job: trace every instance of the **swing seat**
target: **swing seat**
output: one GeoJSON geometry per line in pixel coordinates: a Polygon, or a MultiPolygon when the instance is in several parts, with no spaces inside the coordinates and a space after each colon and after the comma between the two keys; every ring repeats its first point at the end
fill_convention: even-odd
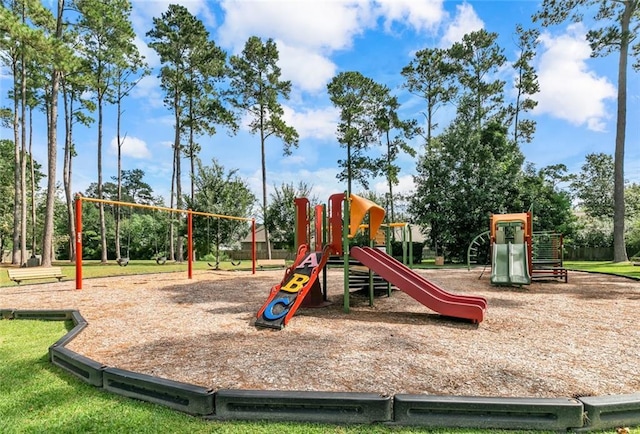
{"type": "Polygon", "coordinates": [[[219,268],[219,262],[217,262],[214,264],[212,264],[208,262],[208,266],[215,270],[218,270],[219,268]]]}
{"type": "Polygon", "coordinates": [[[163,256],[161,257],[156,257],[156,263],[159,265],[164,265],[166,262],[167,258],[163,256]]]}
{"type": "Polygon", "coordinates": [[[120,267],[126,267],[127,266],[129,262],[129,258],[128,257],[124,258],[120,257],[122,258],[118,258],[116,261],[120,267]]]}

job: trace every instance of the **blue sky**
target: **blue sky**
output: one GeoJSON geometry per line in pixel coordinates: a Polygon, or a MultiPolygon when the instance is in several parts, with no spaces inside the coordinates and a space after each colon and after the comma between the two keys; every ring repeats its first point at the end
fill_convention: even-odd
{"type": "MultiPolygon", "coordinates": [[[[400,88],[402,81],[400,70],[411,61],[416,51],[428,47],[446,47],[461,39],[463,34],[482,28],[499,34],[499,42],[510,62],[518,56],[513,42],[515,25],[533,26],[530,19],[540,5],[538,1],[484,1],[392,0],[376,1],[318,0],[312,1],[255,0],[229,1],[182,0],[182,4],[203,21],[215,42],[230,54],[239,54],[250,35],[274,39],[278,45],[283,78],[292,81],[291,99],[284,102],[285,120],[300,133],[300,146],[288,157],[282,156],[282,144],[274,137],[267,142],[267,179],[269,186],[302,180],[313,186],[314,193],[324,202],[330,194],[345,190],[345,185],[336,181],[337,161],[346,157],[335,136],[338,113],[326,95],[326,84],[339,72],[355,70],[391,88],[402,103],[401,116],[422,119],[423,103],[400,88]]],[[[589,47],[584,38],[588,24],[565,24],[542,30],[538,55],[535,59],[541,90],[535,97],[540,104],[530,116],[539,125],[534,141],[521,147],[526,159],[539,167],[564,162],[572,173],[578,171],[587,153],[602,152],[613,154],[615,137],[616,77],[617,55],[591,60],[589,47]]],[[[172,114],[163,106],[158,76],[159,59],[145,43],[145,34],[152,26],[152,19],[165,11],[170,1],[134,0],[132,20],[138,37],[136,42],[154,72],[143,79],[126,102],[122,130],[127,135],[123,150],[123,169],[140,168],[146,172],[146,180],[158,195],[167,196],[170,188],[171,168],[172,114]]],[[[216,136],[200,138],[202,161],[208,165],[214,156],[227,170],[236,168],[259,198],[261,187],[259,138],[242,130],[234,137],[221,128],[216,136]]],[[[629,83],[625,178],[640,183],[640,152],[637,122],[639,117],[640,81],[638,74],[630,70],[629,83]]],[[[75,130],[77,153],[73,182],[73,191],[84,191],[90,183],[97,181],[96,126],[75,130]]],[[[107,180],[116,175],[115,130],[114,110],[109,108],[105,117],[103,179],[107,180]]],[[[44,116],[40,115],[35,130],[34,154],[43,165],[46,160],[46,134],[44,116]]],[[[414,158],[401,157],[400,191],[411,192],[415,165],[414,158]]],[[[4,70],[0,82],[2,105],[8,105],[6,91],[11,85],[4,70]]],[[[440,124],[445,125],[456,109],[448,106],[438,112],[440,124]]],[[[512,71],[506,68],[499,73],[511,90],[513,81],[512,71]]],[[[380,192],[386,189],[384,179],[372,180],[371,188],[380,192]]],[[[1,137],[11,139],[11,131],[1,130],[1,137]]],[[[417,140],[414,145],[419,152],[423,146],[417,140]]],[[[62,178],[62,165],[60,161],[58,179],[62,178]]]]}

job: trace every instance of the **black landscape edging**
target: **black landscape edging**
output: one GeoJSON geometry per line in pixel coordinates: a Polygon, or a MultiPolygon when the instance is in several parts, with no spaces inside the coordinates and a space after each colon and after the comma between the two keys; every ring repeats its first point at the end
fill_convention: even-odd
{"type": "Polygon", "coordinates": [[[559,430],[571,429],[581,431],[640,425],[640,393],[577,398],[524,398],[478,397],[400,394],[391,397],[365,393],[333,392],[269,391],[224,389],[214,392],[202,387],[115,368],[110,368],[63,347],[86,327],[87,323],[77,310],[24,310],[0,309],[0,319],[73,320],[75,327],[49,348],[51,362],[79,379],[117,394],[159,404],[193,415],[203,416],[207,419],[252,419],[305,422],[342,423],[373,423],[384,422],[394,425],[453,427],[536,429],[559,430]]]}
{"type": "Polygon", "coordinates": [[[71,310],[13,310],[13,319],[35,320],[39,320],[62,321],[72,320],[72,315],[71,310]]]}
{"type": "Polygon", "coordinates": [[[332,392],[253,390],[223,389],[215,392],[215,419],[232,420],[253,420],[288,421],[327,423],[340,423],[345,424],[352,423],[367,424],[381,422],[387,422],[392,420],[392,397],[369,393],[332,392]]]}
{"type": "Polygon", "coordinates": [[[583,426],[583,405],[578,400],[567,398],[540,398],[453,396],[400,394],[394,396],[394,410],[395,422],[400,425],[411,425],[427,427],[451,427],[464,428],[564,430],[583,426]]]}
{"type": "Polygon", "coordinates": [[[87,383],[97,387],[103,387],[103,372],[106,367],[92,359],[88,358],[68,349],[63,346],[58,346],[52,345],[49,349],[50,362],[72,375],[87,383]]]}
{"type": "Polygon", "coordinates": [[[584,405],[586,427],[590,429],[605,429],[640,424],[640,393],[633,394],[586,397],[578,398],[584,405]]]}
{"type": "Polygon", "coordinates": [[[103,389],[117,394],[163,405],[189,414],[202,416],[213,414],[214,410],[214,404],[213,391],[202,387],[130,371],[114,368],[105,368],[103,376],[103,389]]]}

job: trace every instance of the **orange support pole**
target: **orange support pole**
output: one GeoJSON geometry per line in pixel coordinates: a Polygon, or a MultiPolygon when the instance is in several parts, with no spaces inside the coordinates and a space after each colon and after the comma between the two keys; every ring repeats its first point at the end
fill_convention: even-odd
{"type": "Polygon", "coordinates": [[[322,251],[324,244],[323,236],[324,224],[324,205],[317,205],[315,208],[315,251],[322,251]]]}
{"type": "Polygon", "coordinates": [[[309,200],[306,198],[295,198],[294,202],[296,210],[296,231],[295,236],[296,248],[303,244],[308,245],[310,241],[309,232],[309,200]]]}
{"type": "Polygon", "coordinates": [[[187,213],[187,224],[188,238],[187,243],[188,261],[188,279],[192,279],[193,273],[193,230],[192,226],[193,222],[193,216],[192,211],[190,208],[187,213]]]}
{"type": "Polygon", "coordinates": [[[252,274],[256,273],[256,259],[257,254],[256,249],[256,224],[255,219],[256,218],[252,219],[252,274]]]}
{"type": "Polygon", "coordinates": [[[76,255],[75,259],[76,261],[76,290],[82,290],[82,221],[82,196],[79,194],[77,194],[75,203],[76,219],[76,241],[75,239],[76,255]]]}

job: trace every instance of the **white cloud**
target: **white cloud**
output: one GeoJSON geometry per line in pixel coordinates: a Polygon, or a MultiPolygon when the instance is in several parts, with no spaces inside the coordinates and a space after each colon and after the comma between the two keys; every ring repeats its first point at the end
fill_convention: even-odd
{"type": "Polygon", "coordinates": [[[615,98],[616,90],[613,84],[605,77],[601,77],[589,69],[586,61],[590,58],[591,50],[586,40],[584,27],[580,24],[569,25],[566,33],[554,38],[547,33],[541,35],[540,41],[545,50],[540,58],[538,69],[538,78],[540,86],[540,92],[536,97],[538,105],[533,113],[540,114],[547,113],[554,117],[566,120],[575,125],[581,125],[586,124],[589,129],[595,131],[603,131],[605,127],[605,121],[609,116],[605,104],[606,100],[615,98]]]}
{"type": "Polygon", "coordinates": [[[283,183],[294,183],[296,186],[300,181],[305,183],[312,187],[312,195],[317,196],[321,203],[326,203],[330,195],[344,191],[347,186],[343,183],[339,182],[336,176],[338,168],[319,168],[315,170],[302,169],[297,171],[290,171],[286,172],[282,171],[267,174],[271,190],[273,185],[279,186],[283,183]]]}
{"type": "Polygon", "coordinates": [[[157,17],[166,12],[170,4],[178,4],[185,7],[192,15],[200,17],[206,25],[215,26],[215,18],[209,7],[207,0],[182,0],[177,2],[174,0],[132,0],[132,4],[135,17],[134,24],[151,28],[152,18],[157,17]]]}
{"type": "Polygon", "coordinates": [[[335,137],[336,127],[339,117],[339,111],[334,107],[321,108],[316,110],[307,110],[303,112],[297,112],[288,106],[284,106],[284,119],[286,123],[293,126],[297,131],[301,139],[309,138],[324,139],[331,139],[335,137]]]}
{"type": "Polygon", "coordinates": [[[336,65],[326,57],[321,55],[306,48],[290,46],[282,41],[278,41],[277,44],[280,56],[279,63],[282,73],[282,78],[286,80],[290,80],[303,90],[311,92],[318,92],[324,90],[327,82],[336,74],[336,65]]]}
{"type": "MultiPolygon", "coordinates": [[[[126,136],[122,141],[121,153],[123,157],[126,156],[134,158],[143,159],[147,159],[151,157],[149,150],[145,141],[131,136],[126,136]]],[[[117,139],[115,136],[110,143],[110,152],[117,155],[117,139]]]]}
{"type": "Polygon", "coordinates": [[[374,24],[368,2],[357,1],[245,1],[223,0],[220,5],[226,14],[224,21],[218,32],[218,38],[222,46],[233,47],[238,53],[248,38],[253,35],[286,41],[291,46],[304,46],[319,49],[337,50],[349,47],[354,36],[362,32],[364,28],[374,24]]]}
{"type": "Polygon", "coordinates": [[[368,28],[376,25],[370,2],[353,0],[347,1],[296,1],[245,1],[223,0],[221,6],[225,13],[224,23],[219,27],[217,38],[219,44],[234,53],[240,53],[249,36],[257,36],[264,39],[271,38],[277,42],[283,78],[291,80],[295,87],[305,91],[316,92],[323,90],[325,85],[336,74],[336,66],[328,57],[335,51],[350,48],[354,38],[368,28]]]}
{"type": "MultiPolygon", "coordinates": [[[[405,175],[398,178],[399,183],[393,187],[394,194],[408,194],[413,193],[415,189],[415,185],[413,179],[413,175],[405,175]]],[[[373,186],[374,191],[378,194],[381,195],[388,193],[389,189],[388,184],[385,179],[385,181],[377,181],[373,186]]]]}
{"type": "Polygon", "coordinates": [[[395,22],[409,25],[417,32],[434,30],[444,17],[445,13],[442,0],[377,0],[377,10],[383,17],[385,24],[385,29],[389,30],[395,22]]]}
{"type": "Polygon", "coordinates": [[[151,108],[162,108],[164,105],[160,85],[160,79],[157,77],[152,75],[144,76],[133,89],[131,95],[135,98],[144,99],[151,108]]]}
{"type": "Polygon", "coordinates": [[[145,42],[138,36],[136,36],[134,42],[137,47],[139,52],[144,58],[144,60],[150,68],[153,68],[160,65],[160,59],[156,51],[149,47],[146,42],[145,42]]]}
{"type": "Polygon", "coordinates": [[[456,6],[456,16],[446,30],[442,38],[440,45],[445,48],[451,46],[453,43],[462,41],[463,36],[468,33],[482,29],[484,27],[484,23],[476,13],[472,5],[468,3],[464,3],[456,6]]]}

